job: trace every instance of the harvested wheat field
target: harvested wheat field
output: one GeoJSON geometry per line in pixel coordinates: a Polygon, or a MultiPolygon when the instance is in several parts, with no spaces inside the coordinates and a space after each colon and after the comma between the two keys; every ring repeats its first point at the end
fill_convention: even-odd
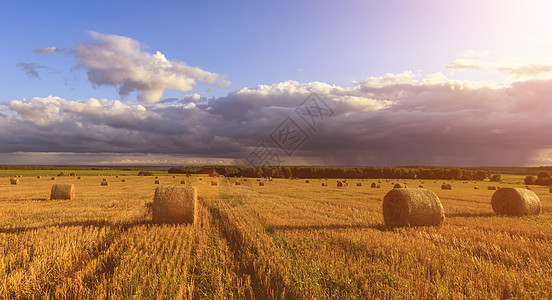
{"type": "MultiPolygon", "coordinates": [[[[437,211],[435,221],[441,226],[385,227],[382,208],[384,196],[389,192],[400,193],[402,189],[361,187],[349,190],[334,186],[307,185],[303,181],[274,178],[270,185],[261,186],[254,180],[244,181],[237,187],[233,181],[221,180],[216,187],[194,175],[182,186],[181,179],[158,175],[164,186],[197,188],[197,203],[194,223],[170,224],[153,222],[154,195],[157,187],[148,176],[127,176],[127,182],[111,181],[108,189],[99,187],[98,176],[58,177],[56,184],[73,185],[78,194],[77,201],[50,200],[52,181],[27,176],[23,185],[11,185],[8,178],[0,182],[0,247],[4,254],[0,259],[0,294],[2,298],[52,298],[239,299],[505,299],[545,299],[552,295],[552,196],[546,186],[531,186],[541,203],[540,214],[516,217],[495,214],[490,201],[495,190],[487,190],[488,182],[464,184],[455,181],[453,190],[441,190],[441,183],[426,182],[423,187],[431,193],[419,196],[421,200],[438,198],[444,210],[444,222],[437,211]]],[[[507,183],[503,187],[522,187],[521,182],[507,183]]],[[[418,186],[419,181],[407,180],[407,185],[418,186]]],[[[396,196],[402,199],[418,196],[407,194],[396,196]]],[[[348,183],[355,185],[361,180],[348,179],[348,183]]],[[[164,194],[166,200],[181,196],[164,194]]]]}

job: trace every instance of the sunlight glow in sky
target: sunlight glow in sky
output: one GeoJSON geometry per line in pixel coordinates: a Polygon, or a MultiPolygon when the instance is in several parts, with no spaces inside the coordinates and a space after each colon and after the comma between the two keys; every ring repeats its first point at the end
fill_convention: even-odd
{"type": "Polygon", "coordinates": [[[527,1],[310,1],[188,1],[139,2],[135,1],[101,1],[82,3],[63,1],[1,2],[0,35],[3,41],[0,50],[0,164],[147,164],[164,165],[218,163],[242,163],[245,154],[264,140],[312,92],[321,96],[335,114],[313,129],[302,123],[310,139],[291,156],[283,155],[284,163],[342,165],[552,165],[552,44],[552,2],[539,0],[527,1]]]}

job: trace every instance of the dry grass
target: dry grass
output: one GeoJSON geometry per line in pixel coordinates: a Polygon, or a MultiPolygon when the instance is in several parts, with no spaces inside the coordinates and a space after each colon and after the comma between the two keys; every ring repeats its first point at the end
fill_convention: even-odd
{"type": "MultiPolygon", "coordinates": [[[[531,187],[541,200],[541,214],[522,217],[507,217],[494,214],[490,201],[493,192],[486,189],[489,183],[456,184],[454,190],[440,190],[440,185],[427,180],[424,185],[440,198],[447,218],[441,227],[406,227],[386,229],[382,216],[382,199],[391,187],[388,182],[383,189],[345,189],[334,186],[319,189],[320,185],[305,185],[301,181],[277,179],[260,189],[254,182],[243,182],[241,187],[233,188],[233,182],[221,181],[216,189],[194,176],[189,180],[198,190],[198,214],[195,224],[152,225],[152,196],[156,187],[151,185],[151,177],[131,176],[126,184],[112,181],[110,189],[97,189],[98,177],[84,176],[79,180],[61,176],[58,183],[75,184],[80,201],[37,201],[32,199],[48,199],[52,182],[26,176],[22,186],[11,186],[7,179],[0,183],[0,247],[4,254],[0,259],[0,298],[128,299],[132,298],[193,299],[521,299],[547,299],[552,293],[552,257],[552,195],[547,187],[531,187]]],[[[165,184],[177,185],[181,180],[160,175],[165,184]]],[[[521,183],[505,183],[503,187],[520,187],[521,183]]],[[[408,180],[409,185],[416,186],[420,181],[408,180]]],[[[352,185],[359,181],[350,179],[352,185]]]]}

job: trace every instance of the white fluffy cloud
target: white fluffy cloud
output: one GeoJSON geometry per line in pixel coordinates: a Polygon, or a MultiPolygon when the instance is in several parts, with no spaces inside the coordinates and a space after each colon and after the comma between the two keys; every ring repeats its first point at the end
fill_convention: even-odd
{"type": "Polygon", "coordinates": [[[500,73],[503,73],[518,79],[550,78],[552,74],[552,64],[540,63],[525,64],[503,63],[497,63],[481,61],[476,61],[469,59],[460,59],[452,62],[445,67],[447,68],[460,70],[464,69],[487,70],[500,73]]]}
{"type": "Polygon", "coordinates": [[[41,47],[34,50],[34,52],[38,54],[45,55],[61,51],[62,50],[56,47],[41,47]]]}
{"type": "MultiPolygon", "coordinates": [[[[72,156],[108,153],[155,155],[169,161],[171,156],[230,160],[243,158],[247,150],[267,139],[274,128],[288,116],[292,116],[311,138],[289,158],[303,163],[345,165],[520,165],[536,161],[535,157],[552,146],[552,81],[540,80],[517,82],[503,87],[448,80],[440,74],[419,78],[410,72],[371,78],[344,87],[317,82],[303,83],[292,81],[241,89],[222,97],[206,100],[192,96],[185,104],[165,103],[150,104],[94,99],[71,101],[57,97],[35,98],[12,101],[2,108],[0,116],[0,153],[18,152],[70,152],[72,156]],[[293,111],[310,93],[318,93],[333,111],[334,115],[317,124],[316,130],[310,129],[293,111]]],[[[117,160],[125,159],[118,155],[117,160]]]]}
{"type": "Polygon", "coordinates": [[[161,52],[157,51],[153,54],[142,51],[140,43],[128,37],[113,35],[106,35],[91,31],[90,36],[97,42],[89,43],[80,43],[72,52],[79,67],[86,69],[89,81],[96,85],[108,85],[117,86],[120,96],[126,96],[133,92],[138,92],[138,99],[146,103],[155,103],[162,97],[165,89],[179,90],[184,92],[191,91],[198,82],[210,84],[216,84],[226,88],[230,83],[221,75],[190,66],[182,62],[168,60],[161,52]]]}

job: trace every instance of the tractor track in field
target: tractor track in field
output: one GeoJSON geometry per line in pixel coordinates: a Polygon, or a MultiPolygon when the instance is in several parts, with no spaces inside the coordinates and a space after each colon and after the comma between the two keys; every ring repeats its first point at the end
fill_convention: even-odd
{"type": "Polygon", "coordinates": [[[215,205],[205,202],[201,203],[209,212],[213,217],[215,225],[221,233],[221,237],[225,240],[236,262],[238,262],[239,267],[238,271],[241,277],[250,276],[253,293],[253,299],[273,299],[277,298],[290,299],[303,299],[302,295],[298,292],[296,288],[288,285],[282,276],[274,268],[270,268],[270,262],[262,257],[265,251],[261,249],[252,241],[252,237],[248,237],[234,221],[227,211],[228,207],[220,201],[217,201],[215,205]],[[266,275],[266,270],[271,270],[270,275],[266,275]]]}

